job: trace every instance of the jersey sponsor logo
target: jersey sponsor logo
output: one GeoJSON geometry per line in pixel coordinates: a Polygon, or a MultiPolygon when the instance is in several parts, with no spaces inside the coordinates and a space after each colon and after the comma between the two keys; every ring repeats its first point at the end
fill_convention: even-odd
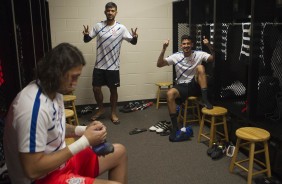
{"type": "Polygon", "coordinates": [[[66,181],[67,183],[68,184],[85,184],[85,178],[79,178],[81,177],[75,178],[77,177],[73,177],[71,178],[66,181]]]}

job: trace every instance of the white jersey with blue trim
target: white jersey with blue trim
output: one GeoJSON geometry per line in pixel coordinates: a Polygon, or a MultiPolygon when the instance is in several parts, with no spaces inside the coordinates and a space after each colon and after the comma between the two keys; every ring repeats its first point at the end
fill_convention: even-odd
{"type": "Polygon", "coordinates": [[[45,95],[35,81],[33,81],[20,92],[11,104],[5,123],[4,147],[6,159],[6,161],[8,168],[12,168],[12,172],[9,172],[13,183],[30,184],[31,181],[25,177],[19,158],[18,152],[25,153],[45,152],[47,154],[63,149],[66,145],[64,140],[65,136],[65,121],[64,108],[63,95],[57,93],[55,99],[52,100],[45,95]]]}
{"type": "Polygon", "coordinates": [[[171,55],[164,59],[168,62],[169,65],[173,65],[175,66],[176,76],[176,80],[177,84],[186,83],[192,82],[191,81],[196,73],[196,67],[202,63],[204,61],[206,62],[210,54],[202,51],[192,51],[191,55],[189,57],[185,57],[183,51],[179,51],[181,52],[177,52],[171,55]]]}
{"type": "Polygon", "coordinates": [[[119,70],[120,66],[120,60],[119,60],[121,45],[123,40],[130,41],[131,41],[133,37],[132,36],[129,32],[125,26],[117,22],[115,22],[112,26],[108,26],[106,22],[107,21],[103,21],[98,23],[94,26],[90,32],[89,36],[92,38],[97,37],[96,40],[97,43],[96,58],[95,68],[107,70],[119,70]]]}

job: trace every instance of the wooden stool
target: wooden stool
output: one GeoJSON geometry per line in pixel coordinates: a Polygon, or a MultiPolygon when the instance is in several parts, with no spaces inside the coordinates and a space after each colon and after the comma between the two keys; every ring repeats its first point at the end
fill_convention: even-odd
{"type": "Polygon", "coordinates": [[[199,104],[197,100],[197,97],[191,96],[187,98],[184,103],[183,102],[180,106],[178,118],[178,122],[181,122],[182,119],[183,123],[183,127],[186,127],[186,123],[196,122],[200,124],[201,119],[200,118],[200,109],[199,104]],[[188,110],[191,110],[191,117],[189,117],[187,116],[188,110]]]}
{"type": "Polygon", "coordinates": [[[209,147],[211,147],[213,142],[215,142],[216,134],[217,133],[225,137],[223,138],[228,142],[229,140],[227,126],[226,119],[227,109],[226,109],[222,107],[214,106],[213,109],[207,109],[206,107],[202,108],[202,117],[200,125],[200,128],[198,136],[198,142],[202,141],[201,140],[201,135],[209,140],[209,147]],[[210,132],[208,133],[203,133],[203,130],[204,124],[206,122],[210,123],[210,132]],[[216,126],[218,126],[219,125],[223,125],[224,131],[224,133],[222,133],[216,130],[216,126]],[[221,120],[218,122],[216,121],[221,120]]]}
{"type": "Polygon", "coordinates": [[[71,109],[74,113],[75,125],[79,125],[79,121],[78,120],[76,108],[75,104],[76,96],[74,95],[65,95],[64,94],[63,99],[65,103],[65,108],[67,109],[71,109]]]}
{"type": "Polygon", "coordinates": [[[268,177],[271,177],[270,159],[269,158],[268,141],[270,137],[270,133],[267,131],[263,129],[254,127],[244,127],[236,130],[236,132],[237,140],[234,154],[229,168],[230,172],[233,172],[234,166],[236,166],[242,169],[247,172],[248,172],[248,179],[247,183],[250,184],[252,183],[252,176],[258,174],[266,172],[268,177]],[[244,148],[248,150],[249,152],[249,158],[243,160],[237,161],[236,161],[239,149],[240,148],[244,148]],[[254,155],[258,153],[263,153],[264,151],[265,157],[265,163],[262,162],[254,158],[254,155]],[[264,167],[265,169],[255,172],[253,172],[253,163],[255,162],[264,167]],[[256,143],[262,143],[263,145],[263,149],[255,151],[255,147],[256,143]],[[244,166],[240,164],[247,161],[249,161],[248,168],[244,167],[244,166]]]}
{"type": "Polygon", "coordinates": [[[173,83],[171,82],[160,82],[155,84],[158,86],[157,95],[156,109],[160,108],[159,107],[159,104],[162,103],[167,103],[166,99],[162,99],[161,100],[160,95],[162,91],[167,91],[171,88],[173,83]]]}
{"type": "Polygon", "coordinates": [[[73,123],[72,119],[76,118],[74,116],[74,111],[70,109],[65,109],[66,123],[70,124],[74,124],[73,123]]]}

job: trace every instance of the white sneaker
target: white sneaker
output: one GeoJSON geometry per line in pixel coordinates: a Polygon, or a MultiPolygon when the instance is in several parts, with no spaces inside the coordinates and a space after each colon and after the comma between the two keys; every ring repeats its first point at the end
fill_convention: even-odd
{"type": "Polygon", "coordinates": [[[164,121],[160,121],[154,125],[149,128],[149,131],[153,131],[153,132],[162,127],[162,125],[166,123],[165,119],[164,121]]]}
{"type": "Polygon", "coordinates": [[[156,133],[159,133],[164,132],[169,130],[172,125],[171,126],[171,122],[165,122],[163,125],[156,130],[156,133]]]}

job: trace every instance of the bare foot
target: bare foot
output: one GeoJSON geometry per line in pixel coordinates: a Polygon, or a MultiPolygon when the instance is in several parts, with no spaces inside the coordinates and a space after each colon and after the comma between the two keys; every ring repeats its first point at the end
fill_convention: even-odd
{"type": "Polygon", "coordinates": [[[96,114],[91,117],[92,122],[93,121],[101,119],[102,119],[106,118],[104,116],[105,111],[103,109],[101,110],[99,109],[97,113],[96,111],[96,114]]]}
{"type": "Polygon", "coordinates": [[[119,119],[116,114],[112,114],[111,119],[112,123],[116,125],[119,124],[120,124],[120,123],[119,119]]]}

